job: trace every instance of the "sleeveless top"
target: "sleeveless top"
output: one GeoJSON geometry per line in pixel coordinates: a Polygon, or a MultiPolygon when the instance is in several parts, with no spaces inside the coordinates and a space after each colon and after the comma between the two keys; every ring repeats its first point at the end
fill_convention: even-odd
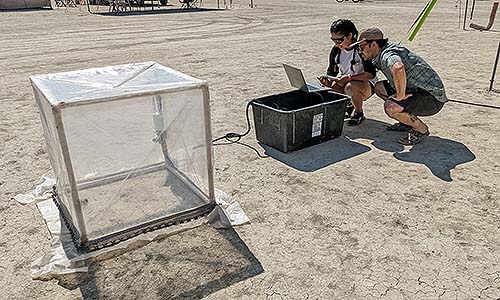
{"type": "Polygon", "coordinates": [[[374,78],[368,80],[373,84],[375,84],[377,80],[375,67],[370,59],[370,61],[363,60],[359,54],[356,48],[349,50],[333,47],[330,53],[330,59],[329,66],[327,71],[327,75],[336,76],[340,73],[342,75],[356,75],[364,72],[368,72],[374,75],[374,78]]]}

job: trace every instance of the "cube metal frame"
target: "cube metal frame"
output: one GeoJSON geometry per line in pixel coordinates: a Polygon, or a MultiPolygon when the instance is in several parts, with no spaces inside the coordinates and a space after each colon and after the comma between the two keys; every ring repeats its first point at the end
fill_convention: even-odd
{"type": "MultiPolygon", "coordinates": [[[[77,249],[84,251],[91,251],[115,244],[119,242],[149,231],[186,222],[208,214],[216,207],[213,177],[213,151],[210,112],[210,105],[208,84],[205,80],[200,83],[190,83],[174,84],[168,88],[151,91],[144,91],[131,93],[124,95],[107,97],[78,101],[50,103],[52,113],[54,117],[57,136],[60,142],[61,152],[68,176],[71,199],[74,209],[74,219],[57,194],[55,188],[53,198],[55,203],[59,210],[63,220],[71,234],[77,249]],[[74,173],[62,118],[62,110],[69,107],[89,105],[106,102],[113,102],[132,98],[152,96],[162,93],[171,93],[200,88],[202,89],[203,107],[205,122],[206,150],[208,169],[208,195],[198,187],[182,172],[169,163],[169,159],[165,155],[165,162],[140,168],[107,175],[87,181],[77,182],[74,173]],[[143,171],[140,175],[157,171],[162,169],[170,171],[206,203],[200,206],[131,226],[92,240],[88,238],[83,212],[80,202],[78,191],[95,186],[101,185],[120,180],[126,174],[132,172],[143,171]],[[76,221],[77,229],[74,225],[76,221]]],[[[44,94],[32,81],[32,86],[40,95],[44,94]]],[[[41,101],[49,101],[45,97],[41,101]]],[[[49,155],[59,155],[54,153],[49,155]]]]}

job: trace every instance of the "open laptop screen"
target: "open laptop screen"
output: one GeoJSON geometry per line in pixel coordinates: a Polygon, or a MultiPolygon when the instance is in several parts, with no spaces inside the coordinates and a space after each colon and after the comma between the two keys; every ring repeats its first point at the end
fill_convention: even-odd
{"type": "Polygon", "coordinates": [[[301,70],[292,66],[285,64],[283,64],[286,73],[290,83],[293,87],[295,87],[299,89],[303,88],[306,84],[305,79],[301,70]]]}

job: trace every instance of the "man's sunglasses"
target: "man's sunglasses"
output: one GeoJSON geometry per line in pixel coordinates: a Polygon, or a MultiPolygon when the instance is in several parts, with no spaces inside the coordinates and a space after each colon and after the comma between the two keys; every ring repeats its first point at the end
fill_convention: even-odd
{"type": "Polygon", "coordinates": [[[345,36],[343,36],[339,38],[331,38],[331,40],[335,43],[339,44],[343,42],[345,40],[345,36]]]}
{"type": "Polygon", "coordinates": [[[364,40],[364,41],[360,43],[357,45],[355,46],[359,49],[357,50],[361,50],[371,43],[375,41],[376,40],[364,40]]]}

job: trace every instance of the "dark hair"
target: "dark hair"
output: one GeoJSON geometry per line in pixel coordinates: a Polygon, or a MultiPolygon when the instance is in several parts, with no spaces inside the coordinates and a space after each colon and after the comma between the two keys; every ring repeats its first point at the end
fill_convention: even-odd
{"type": "MultiPolygon", "coordinates": [[[[352,21],[347,19],[338,19],[334,21],[333,21],[330,27],[330,33],[335,33],[340,34],[344,36],[348,36],[351,32],[352,34],[351,38],[353,43],[357,41],[358,34],[358,31],[356,27],[352,21]]],[[[354,70],[354,66],[357,62],[355,58],[355,56],[357,49],[355,48],[353,52],[351,61],[350,62],[350,67],[353,72],[354,70]]],[[[339,63],[340,55],[337,55],[335,60],[337,65],[339,63]]]]}
{"type": "Polygon", "coordinates": [[[382,48],[387,44],[388,40],[389,39],[377,39],[379,40],[374,40],[378,45],[381,49],[382,48]]]}
{"type": "Polygon", "coordinates": [[[357,41],[358,33],[358,31],[356,27],[352,21],[347,19],[338,19],[334,21],[333,21],[330,27],[330,33],[336,33],[341,34],[344,36],[348,36],[350,32],[351,34],[352,32],[352,38],[353,42],[357,41]]]}

